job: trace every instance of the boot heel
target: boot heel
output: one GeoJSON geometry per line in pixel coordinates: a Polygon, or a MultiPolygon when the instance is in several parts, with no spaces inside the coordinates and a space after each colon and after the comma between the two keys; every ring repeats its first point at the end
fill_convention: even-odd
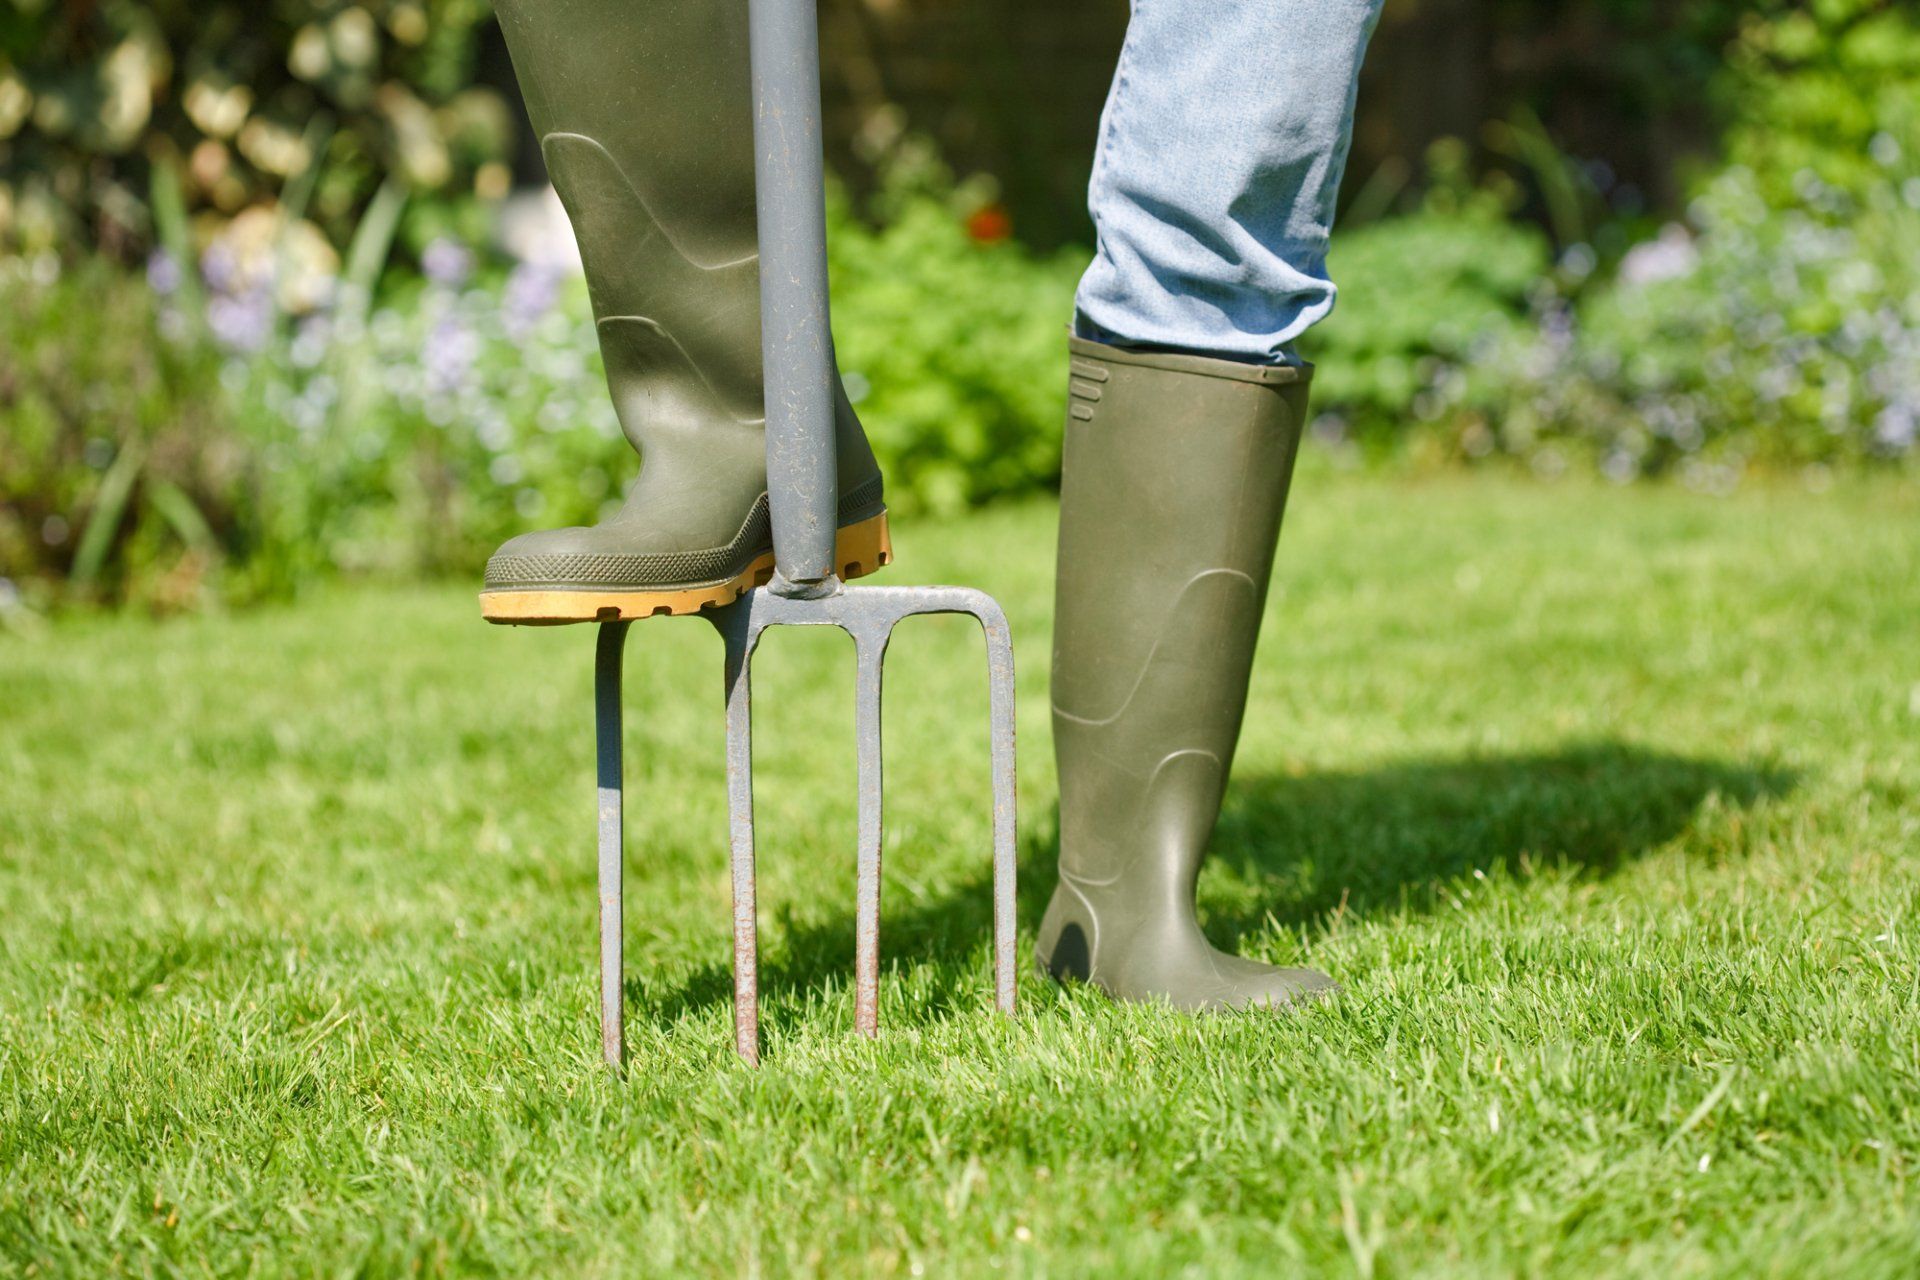
{"type": "Polygon", "coordinates": [[[893,558],[887,512],[883,512],[840,529],[836,537],[835,561],[842,580],[850,580],[868,575],[891,563],[893,558]]]}

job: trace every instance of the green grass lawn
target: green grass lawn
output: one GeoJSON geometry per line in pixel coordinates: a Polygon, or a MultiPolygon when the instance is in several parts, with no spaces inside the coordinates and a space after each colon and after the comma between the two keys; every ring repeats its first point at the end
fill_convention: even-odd
{"type": "Polygon", "coordinates": [[[1054,823],[1046,696],[1053,511],[1039,504],[948,525],[906,522],[892,580],[961,580],[995,591],[1014,617],[1022,694],[1022,994],[1017,1021],[991,1013],[984,665],[977,631],[950,619],[908,624],[888,666],[889,817],[881,1039],[851,1036],[853,778],[849,646],[829,633],[775,632],[758,663],[765,1066],[747,1070],[732,1057],[719,647],[697,620],[643,623],[629,641],[628,1024],[635,1069],[616,1080],[597,1061],[590,631],[488,629],[468,587],[336,590],[284,609],[166,621],[80,617],[0,644],[0,1274],[822,1274],[1895,1275],[1920,1271],[1920,486],[1853,482],[1821,495],[1759,485],[1731,498],[1455,477],[1422,483],[1308,475],[1297,487],[1233,784],[1202,894],[1210,934],[1261,958],[1327,968],[1347,984],[1337,1002],[1296,1015],[1191,1020],[1034,979],[1030,935],[1051,887],[1054,823]]]}

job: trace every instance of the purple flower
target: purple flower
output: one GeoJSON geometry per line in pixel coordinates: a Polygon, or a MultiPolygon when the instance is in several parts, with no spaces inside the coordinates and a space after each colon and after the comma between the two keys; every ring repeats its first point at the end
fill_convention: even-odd
{"type": "Polygon", "coordinates": [[[525,337],[552,308],[558,297],[561,278],[561,271],[551,264],[524,262],[513,268],[506,285],[502,303],[504,327],[509,337],[517,341],[525,337]]]}
{"type": "Polygon", "coordinates": [[[437,323],[429,334],[423,354],[428,393],[436,395],[452,395],[463,389],[469,381],[479,353],[480,344],[476,335],[456,317],[448,316],[437,323]]]}
{"type": "Polygon", "coordinates": [[[1583,280],[1593,272],[1598,263],[1597,254],[1592,247],[1583,242],[1570,245],[1560,256],[1558,267],[1575,278],[1583,280]]]}
{"type": "Polygon", "coordinates": [[[300,368],[312,368],[318,365],[326,354],[332,337],[333,327],[331,319],[322,313],[305,317],[298,325],[289,352],[293,364],[300,368]]]}
{"type": "Polygon", "coordinates": [[[201,273],[208,286],[216,291],[229,292],[239,286],[239,264],[231,249],[223,241],[215,241],[203,254],[201,260],[201,273]]]}
{"type": "Polygon", "coordinates": [[[1920,409],[1911,404],[1896,402],[1885,407],[1876,418],[1874,442],[1887,453],[1905,453],[1920,436],[1920,409]]]}
{"type": "Polygon", "coordinates": [[[164,249],[157,249],[149,256],[146,273],[149,286],[155,293],[164,297],[174,294],[182,284],[182,274],[179,263],[164,249]]]}
{"type": "Polygon", "coordinates": [[[217,342],[230,351],[241,353],[256,353],[265,347],[272,333],[275,315],[272,299],[266,289],[255,289],[236,295],[219,294],[210,299],[207,308],[208,326],[217,342]]]}
{"type": "Polygon", "coordinates": [[[1623,258],[1619,267],[1619,278],[1628,287],[1638,287],[1690,275],[1698,265],[1700,256],[1692,237],[1685,228],[1676,223],[1667,223],[1656,238],[1636,244],[1623,258]]]}
{"type": "Polygon", "coordinates": [[[1638,476],[1639,466],[1637,459],[1625,449],[1615,448],[1604,457],[1600,466],[1602,473],[1607,479],[1616,484],[1628,484],[1638,476]]]}
{"type": "Polygon", "coordinates": [[[1564,354],[1571,350],[1576,340],[1576,322],[1572,308],[1562,301],[1556,301],[1545,308],[1539,319],[1539,331],[1545,346],[1551,353],[1564,354]]]}
{"type": "Polygon", "coordinates": [[[446,237],[438,237],[428,244],[421,255],[421,268],[431,282],[446,288],[456,289],[466,282],[473,268],[474,260],[472,253],[464,246],[446,237]]]}
{"type": "Polygon", "coordinates": [[[1348,436],[1348,422],[1338,414],[1323,412],[1314,417],[1309,429],[1313,437],[1322,444],[1332,446],[1344,443],[1348,436]]]}

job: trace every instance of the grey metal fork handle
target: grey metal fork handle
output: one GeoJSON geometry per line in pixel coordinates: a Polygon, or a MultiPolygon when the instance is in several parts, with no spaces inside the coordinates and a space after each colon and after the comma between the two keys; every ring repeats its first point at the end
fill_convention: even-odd
{"type": "Polygon", "coordinates": [[[750,0],[749,22],[752,75],[768,490],[775,552],[781,577],[795,584],[819,583],[832,575],[838,489],[833,436],[833,352],[829,312],[816,0],[750,0]]]}

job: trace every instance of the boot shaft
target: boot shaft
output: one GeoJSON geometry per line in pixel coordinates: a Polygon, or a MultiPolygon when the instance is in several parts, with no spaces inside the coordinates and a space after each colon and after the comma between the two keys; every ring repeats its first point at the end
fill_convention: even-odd
{"type": "MultiPolygon", "coordinates": [[[[625,435],[644,463],[621,515],[635,550],[669,552],[720,547],[734,537],[765,488],[760,311],[747,0],[497,0],[495,5],[551,179],[569,215],[584,263],[612,397],[625,435]]],[[[878,466],[836,376],[835,442],[844,524],[883,509],[878,466]]]]}
{"type": "Polygon", "coordinates": [[[744,0],[499,0],[496,7],[550,177],[573,225],[583,259],[616,408],[630,442],[643,453],[666,433],[701,430],[715,423],[755,424],[762,418],[750,85],[744,0]]]}
{"type": "MultiPolygon", "coordinates": [[[[756,257],[750,74],[746,0],[494,0],[531,122],[546,154],[554,137],[590,138],[633,185],[655,224],[686,261],[706,269],[756,257]]],[[[554,185],[568,198],[564,161],[554,185]]],[[[613,271],[622,255],[608,255],[602,265],[613,271]]],[[[612,298],[614,315],[632,310],[612,298]]]]}
{"type": "Polygon", "coordinates": [[[1061,518],[1053,664],[1053,705],[1061,794],[1062,868],[1080,881],[1099,884],[1122,879],[1147,897],[1191,904],[1191,886],[1214,824],[1243,716],[1248,679],[1303,418],[1309,369],[1244,365],[1201,357],[1124,351],[1076,338],[1073,343],[1061,518]]]}

